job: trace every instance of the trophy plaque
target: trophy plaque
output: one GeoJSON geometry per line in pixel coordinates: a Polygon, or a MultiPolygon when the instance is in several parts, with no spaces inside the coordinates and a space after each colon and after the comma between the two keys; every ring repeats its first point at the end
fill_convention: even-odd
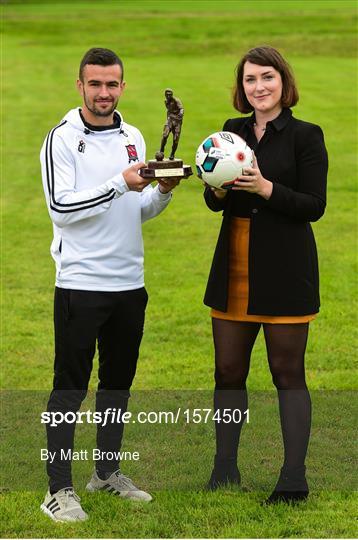
{"type": "Polygon", "coordinates": [[[163,131],[160,150],[156,152],[154,160],[149,160],[147,167],[140,169],[139,173],[143,178],[154,179],[171,179],[180,180],[188,177],[193,174],[190,165],[185,165],[181,159],[175,158],[175,154],[179,141],[184,112],[183,106],[180,100],[173,96],[173,91],[169,88],[165,90],[165,104],[167,111],[167,120],[164,126],[163,131]],[[173,141],[171,153],[167,160],[164,156],[164,151],[170,132],[173,136],[173,141]]]}
{"type": "Polygon", "coordinates": [[[154,180],[157,178],[165,178],[180,179],[187,178],[193,174],[192,170],[190,165],[184,165],[182,160],[178,159],[171,160],[167,159],[160,160],[154,159],[156,160],[149,160],[146,168],[140,169],[140,175],[144,178],[150,178],[154,180]]]}

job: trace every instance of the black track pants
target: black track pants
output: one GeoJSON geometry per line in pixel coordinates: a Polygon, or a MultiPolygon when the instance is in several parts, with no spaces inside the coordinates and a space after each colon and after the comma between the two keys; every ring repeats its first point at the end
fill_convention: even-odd
{"type": "MultiPolygon", "coordinates": [[[[56,288],[54,307],[55,339],[55,357],[53,389],[50,396],[47,411],[52,412],[78,412],[87,392],[97,341],[99,354],[99,382],[96,397],[96,411],[104,411],[108,408],[115,408],[125,412],[129,396],[129,390],[135,375],[139,349],[143,333],[145,310],[148,298],[145,288],[119,292],[100,292],[73,290],[56,288]]],[[[52,492],[72,485],[71,460],[64,458],[72,453],[74,443],[75,423],[62,422],[55,427],[47,424],[48,451],[56,458],[52,461],[47,459],[47,471],[52,492]]],[[[123,423],[109,423],[102,428],[98,423],[97,432],[97,447],[104,451],[119,451],[123,430],[123,423]]],[[[102,470],[114,471],[118,466],[118,462],[105,460],[96,463],[96,467],[102,470]]]]}

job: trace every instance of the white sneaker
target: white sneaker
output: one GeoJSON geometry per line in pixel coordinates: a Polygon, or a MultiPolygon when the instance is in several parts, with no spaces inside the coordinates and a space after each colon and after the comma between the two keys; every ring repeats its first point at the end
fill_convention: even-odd
{"type": "Polygon", "coordinates": [[[148,502],[152,500],[152,496],[144,491],[140,490],[133,484],[132,480],[121,473],[120,470],[116,470],[107,480],[101,480],[95,470],[90,481],[85,488],[91,492],[102,490],[109,492],[124,498],[127,498],[138,501],[148,502]]]}
{"type": "Polygon", "coordinates": [[[41,510],[52,519],[59,522],[68,522],[83,521],[87,519],[88,515],[83,510],[80,503],[80,499],[71,486],[68,488],[64,488],[60,490],[53,495],[48,491],[45,497],[44,503],[40,506],[41,510]]]}

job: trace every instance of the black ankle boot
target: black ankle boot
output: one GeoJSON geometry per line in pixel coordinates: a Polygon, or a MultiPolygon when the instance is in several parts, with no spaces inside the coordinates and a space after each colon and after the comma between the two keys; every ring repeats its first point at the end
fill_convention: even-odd
{"type": "Polygon", "coordinates": [[[264,504],[275,504],[281,502],[288,504],[295,504],[308,498],[309,490],[306,478],[305,477],[305,472],[306,468],[304,466],[294,469],[287,469],[283,467],[281,470],[280,476],[274,490],[264,504]]]}
{"type": "Polygon", "coordinates": [[[209,481],[207,485],[207,489],[213,491],[221,487],[226,486],[229,484],[234,484],[239,485],[241,481],[241,477],[237,465],[236,458],[230,458],[226,459],[215,457],[214,467],[209,481]]]}

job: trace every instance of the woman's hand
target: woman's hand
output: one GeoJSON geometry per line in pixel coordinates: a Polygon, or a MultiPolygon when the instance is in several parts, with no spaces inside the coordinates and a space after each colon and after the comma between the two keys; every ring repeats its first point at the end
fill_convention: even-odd
{"type": "Polygon", "coordinates": [[[270,181],[265,179],[262,175],[258,166],[256,157],[254,154],[254,158],[253,167],[245,168],[245,175],[240,176],[234,183],[232,189],[235,190],[240,190],[258,194],[259,195],[266,199],[269,199],[272,193],[273,185],[270,181]]]}
{"type": "Polygon", "coordinates": [[[228,190],[220,188],[216,188],[211,186],[205,182],[203,182],[203,184],[205,187],[210,189],[218,199],[223,199],[227,194],[227,192],[228,190]]]}

